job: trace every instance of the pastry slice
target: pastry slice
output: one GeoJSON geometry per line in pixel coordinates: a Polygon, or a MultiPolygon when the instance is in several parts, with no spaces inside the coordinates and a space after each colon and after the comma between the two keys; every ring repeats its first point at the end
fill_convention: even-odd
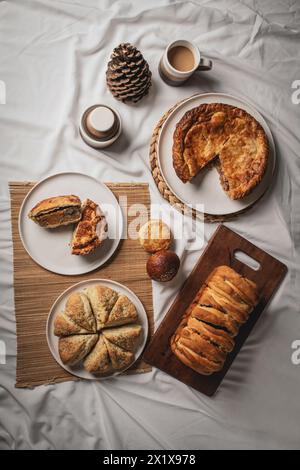
{"type": "Polygon", "coordinates": [[[120,326],[120,327],[104,329],[103,332],[104,337],[112,343],[128,351],[135,352],[139,344],[141,337],[142,329],[141,325],[133,324],[134,325],[130,325],[120,326]]]}
{"type": "Polygon", "coordinates": [[[245,303],[244,305],[238,304],[232,300],[231,301],[223,295],[221,295],[213,289],[209,287],[205,287],[202,291],[199,297],[198,302],[200,305],[211,306],[224,312],[228,314],[240,324],[244,323],[247,319],[249,314],[249,308],[245,303]]]}
{"type": "Polygon", "coordinates": [[[133,362],[134,358],[134,354],[130,351],[126,351],[118,346],[112,343],[105,338],[104,339],[105,343],[107,347],[108,352],[112,365],[112,367],[116,370],[120,370],[129,367],[132,362],[133,362]]]}
{"type": "Polygon", "coordinates": [[[237,335],[239,330],[239,323],[236,321],[226,313],[209,306],[195,305],[191,312],[191,317],[204,322],[213,326],[221,328],[227,332],[233,337],[237,335]]]}
{"type": "Polygon", "coordinates": [[[58,344],[59,355],[63,363],[71,366],[75,365],[81,361],[90,351],[97,341],[99,335],[95,334],[87,334],[85,335],[76,335],[60,338],[58,344]]]}
{"type": "Polygon", "coordinates": [[[75,334],[87,334],[91,332],[83,328],[71,320],[71,318],[67,316],[64,312],[59,312],[56,316],[54,320],[54,335],[59,336],[67,336],[75,334]]]}
{"type": "Polygon", "coordinates": [[[180,343],[185,346],[209,360],[213,362],[217,363],[222,367],[224,363],[226,356],[225,351],[220,348],[215,344],[209,340],[206,336],[199,334],[194,330],[187,326],[182,329],[181,334],[180,343]]]}
{"type": "Polygon", "coordinates": [[[227,353],[231,352],[234,347],[234,341],[230,335],[224,331],[211,326],[205,323],[194,318],[188,318],[187,326],[196,332],[196,333],[201,334],[204,338],[217,346],[222,350],[227,353]]]}
{"type": "Polygon", "coordinates": [[[111,326],[118,326],[130,323],[135,323],[138,319],[138,315],[135,307],[133,303],[129,300],[127,296],[123,295],[119,295],[118,299],[110,313],[108,319],[105,324],[106,327],[111,326]]]}
{"type": "Polygon", "coordinates": [[[257,304],[258,300],[258,292],[257,285],[252,281],[239,274],[234,270],[227,265],[215,268],[208,280],[223,282],[223,289],[227,289],[226,291],[231,294],[235,292],[238,297],[253,307],[257,304]],[[227,287],[228,287],[232,290],[228,291],[227,287]]]}
{"type": "Polygon", "coordinates": [[[48,198],[41,201],[32,208],[28,214],[29,218],[42,227],[52,229],[60,226],[72,224],[78,222],[81,218],[81,202],[78,196],[72,195],[67,195],[63,196],[60,196],[48,198]]]}
{"type": "Polygon", "coordinates": [[[101,245],[107,236],[107,224],[106,219],[98,204],[89,199],[86,199],[83,204],[82,209],[82,216],[74,231],[72,240],[71,251],[73,255],[86,255],[92,252],[101,245]]]}
{"type": "Polygon", "coordinates": [[[116,303],[118,298],[117,292],[110,288],[99,284],[86,289],[86,293],[92,307],[93,312],[96,318],[97,330],[101,329],[106,322],[113,307],[116,303]]]}
{"type": "Polygon", "coordinates": [[[85,369],[89,372],[93,373],[102,374],[107,374],[112,372],[112,367],[107,348],[104,340],[102,335],[100,335],[98,340],[96,344],[92,350],[85,359],[83,364],[85,369]]]}
{"type": "Polygon", "coordinates": [[[172,351],[182,363],[191,368],[197,372],[202,375],[210,375],[220,369],[220,365],[203,357],[202,355],[198,354],[186,346],[182,344],[179,338],[173,337],[171,340],[171,349],[172,351]]]}
{"type": "Polygon", "coordinates": [[[80,292],[75,292],[70,295],[67,300],[65,306],[65,313],[71,320],[82,328],[86,329],[90,332],[96,332],[96,321],[91,308],[88,297],[84,293],[80,292]]]}

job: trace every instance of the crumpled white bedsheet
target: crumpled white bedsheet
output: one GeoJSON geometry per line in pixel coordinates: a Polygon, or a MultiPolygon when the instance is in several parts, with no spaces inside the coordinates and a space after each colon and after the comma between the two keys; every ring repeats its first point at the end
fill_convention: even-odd
{"type": "MultiPolygon", "coordinates": [[[[300,1],[296,0],[119,1],[103,0],[52,1],[13,0],[0,2],[0,79],[6,82],[6,105],[0,105],[1,124],[0,133],[0,237],[1,293],[0,340],[7,344],[7,364],[0,366],[0,448],[35,449],[127,449],[300,448],[300,404],[299,395],[300,367],[291,363],[292,341],[300,339],[299,292],[300,167],[299,152],[300,105],[292,103],[292,82],[300,78],[300,1]],[[103,181],[149,181],[153,203],[162,201],[152,180],[148,162],[148,146],[152,128],[164,112],[180,99],[201,91],[222,91],[246,98],[266,117],[275,138],[279,163],[276,181],[269,193],[254,210],[227,225],[289,265],[288,275],[247,341],[215,397],[208,398],[158,370],[148,374],[95,383],[81,382],[38,387],[33,390],[15,389],[16,340],[13,295],[13,261],[10,219],[10,203],[7,183],[11,180],[38,180],[57,171],[72,170],[90,173],[103,181]],[[112,49],[122,41],[132,42],[142,50],[153,72],[153,85],[150,95],[135,107],[117,103],[106,89],[104,76],[108,57],[112,49]],[[181,89],[168,87],[158,78],[157,65],[164,48],[172,39],[184,37],[196,41],[203,53],[214,60],[214,71],[194,78],[181,89]],[[86,106],[97,102],[106,102],[118,107],[124,121],[124,137],[110,149],[98,152],[85,146],[78,133],[79,115],[86,106]]],[[[183,280],[187,276],[200,254],[200,250],[186,251],[182,241],[175,247],[182,260],[182,271],[176,280],[167,285],[154,285],[154,296],[156,325],[160,322],[183,280]]],[[[209,239],[217,226],[205,224],[205,241],[209,239]]]]}

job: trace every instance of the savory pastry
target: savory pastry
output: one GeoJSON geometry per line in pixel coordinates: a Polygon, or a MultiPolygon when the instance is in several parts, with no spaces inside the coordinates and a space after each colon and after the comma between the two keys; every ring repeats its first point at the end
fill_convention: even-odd
{"type": "Polygon", "coordinates": [[[173,165],[177,175],[184,183],[188,182],[204,168],[211,165],[216,167],[220,175],[220,182],[227,195],[232,199],[239,199],[250,193],[261,180],[266,170],[269,152],[268,139],[261,125],[246,111],[236,107],[220,103],[213,103],[209,104],[203,104],[186,112],[176,127],[173,138],[173,165]]]}
{"type": "Polygon", "coordinates": [[[58,346],[59,355],[63,363],[69,365],[73,366],[80,362],[90,351],[97,341],[99,336],[96,334],[87,334],[85,335],[76,335],[60,338],[59,337],[58,346]]]}
{"type": "Polygon", "coordinates": [[[257,287],[255,283],[237,273],[231,268],[227,266],[218,266],[211,274],[197,293],[192,303],[184,314],[183,318],[171,340],[170,346],[172,351],[180,361],[200,374],[209,375],[222,369],[227,355],[234,347],[234,338],[238,333],[239,329],[248,319],[251,312],[258,302],[258,296],[257,287]]]}
{"type": "Polygon", "coordinates": [[[67,299],[64,312],[71,320],[82,328],[86,329],[90,332],[96,332],[96,323],[95,318],[91,309],[88,297],[82,292],[73,292],[67,299]]]}
{"type": "Polygon", "coordinates": [[[117,301],[112,309],[106,322],[104,327],[113,326],[117,326],[136,322],[138,318],[137,312],[135,307],[133,303],[129,300],[127,296],[123,295],[120,295],[117,301]]]}
{"type": "Polygon", "coordinates": [[[147,251],[151,253],[154,253],[160,250],[168,250],[170,246],[172,241],[172,237],[171,232],[168,226],[160,219],[151,219],[142,226],[139,231],[139,241],[142,247],[147,251]]]}
{"type": "Polygon", "coordinates": [[[44,199],[34,206],[28,214],[28,217],[43,228],[55,228],[60,226],[72,224],[78,222],[81,218],[81,202],[78,196],[72,195],[66,195],[64,196],[60,196],[44,199]]]}
{"type": "Polygon", "coordinates": [[[69,317],[63,312],[59,312],[56,316],[54,320],[54,335],[59,336],[67,336],[75,334],[87,334],[91,332],[77,324],[69,317]]]}
{"type": "Polygon", "coordinates": [[[92,252],[103,243],[107,235],[107,224],[105,216],[97,204],[89,199],[86,199],[82,206],[82,214],[81,219],[75,228],[72,240],[71,252],[75,255],[86,255],[92,252]]]}
{"type": "Polygon", "coordinates": [[[104,339],[102,335],[100,335],[98,340],[96,344],[92,350],[85,359],[83,364],[85,369],[89,372],[93,373],[102,374],[107,374],[113,371],[107,348],[104,339]]]}
{"type": "Polygon", "coordinates": [[[113,307],[116,303],[118,299],[118,295],[117,292],[110,288],[100,284],[87,288],[86,293],[92,307],[96,320],[97,326],[97,330],[101,329],[106,323],[108,319],[110,313],[113,307]]]}
{"type": "Polygon", "coordinates": [[[180,265],[180,260],[176,253],[169,251],[162,250],[148,257],[146,266],[147,272],[150,278],[156,281],[165,282],[169,281],[175,277],[179,269],[180,265]]]}
{"type": "Polygon", "coordinates": [[[114,328],[108,328],[103,330],[104,337],[112,343],[128,351],[135,352],[140,341],[141,337],[142,329],[141,325],[133,324],[122,326],[114,328]]]}
{"type": "Polygon", "coordinates": [[[134,354],[130,351],[126,351],[118,346],[112,343],[105,338],[104,339],[105,343],[108,351],[109,357],[111,361],[113,369],[118,370],[119,370],[123,369],[127,367],[133,362],[134,358],[134,354]]]}

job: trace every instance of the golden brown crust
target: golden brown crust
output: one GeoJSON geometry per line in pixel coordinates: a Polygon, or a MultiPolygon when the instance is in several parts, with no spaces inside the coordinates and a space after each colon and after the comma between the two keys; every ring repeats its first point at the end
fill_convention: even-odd
{"type": "Polygon", "coordinates": [[[138,323],[138,314],[135,306],[127,296],[119,294],[114,290],[99,283],[81,291],[75,292],[68,296],[64,312],[58,312],[54,320],[54,334],[59,337],[58,344],[58,352],[64,364],[75,365],[85,358],[83,365],[87,371],[97,374],[107,375],[124,368],[132,363],[142,338],[142,326],[138,323]]]}
{"type": "Polygon", "coordinates": [[[219,364],[217,364],[196,353],[192,350],[183,345],[178,341],[173,340],[171,343],[171,348],[172,352],[176,355],[179,360],[186,365],[202,375],[210,375],[215,372],[219,369],[219,364]]]}
{"type": "Polygon", "coordinates": [[[104,339],[102,335],[100,335],[98,340],[96,344],[89,354],[86,357],[83,364],[86,370],[91,373],[104,375],[112,372],[112,366],[104,339]]]}
{"type": "Polygon", "coordinates": [[[67,195],[65,196],[60,196],[44,199],[34,206],[28,214],[28,217],[43,228],[54,228],[75,223],[79,221],[81,217],[81,201],[76,195],[67,195]]]}
{"type": "Polygon", "coordinates": [[[173,165],[177,175],[185,183],[189,181],[203,168],[210,164],[215,165],[219,171],[222,187],[231,199],[238,199],[243,197],[253,190],[256,185],[260,182],[266,170],[269,151],[268,139],[261,125],[249,114],[245,110],[222,103],[212,103],[201,105],[188,111],[177,124],[173,137],[173,165]]]}
{"type": "Polygon", "coordinates": [[[224,281],[224,289],[227,285],[236,291],[237,295],[246,303],[253,307],[257,304],[258,300],[258,295],[257,288],[256,284],[252,281],[239,274],[234,270],[228,266],[223,265],[214,269],[207,281],[207,285],[212,278],[223,281],[224,281]]]}
{"type": "Polygon", "coordinates": [[[222,369],[227,355],[234,347],[233,337],[237,335],[240,327],[247,319],[258,300],[258,294],[256,285],[227,266],[218,266],[208,277],[197,293],[193,301],[187,309],[171,340],[171,349],[178,358],[186,365],[198,372],[207,375],[222,369]]]}
{"type": "Polygon", "coordinates": [[[172,237],[170,229],[161,219],[151,219],[142,226],[139,231],[139,240],[141,245],[147,252],[154,253],[161,250],[168,250],[172,242],[172,237]]]}
{"type": "Polygon", "coordinates": [[[212,324],[224,329],[229,335],[233,336],[233,337],[237,335],[239,328],[239,324],[236,320],[231,317],[226,313],[214,308],[210,306],[201,306],[198,304],[194,306],[194,307],[191,313],[191,317],[200,320],[204,321],[205,323],[212,324]]]}
{"type": "Polygon", "coordinates": [[[108,319],[110,313],[113,307],[116,303],[118,299],[118,293],[114,290],[100,284],[87,288],[86,293],[92,307],[93,312],[96,319],[97,327],[98,330],[102,328],[106,323],[108,319]]]}
{"type": "Polygon", "coordinates": [[[60,338],[59,337],[58,348],[60,357],[63,363],[69,365],[75,365],[83,359],[87,355],[98,339],[98,334],[88,334],[86,335],[76,335],[60,338]]]}
{"type": "Polygon", "coordinates": [[[84,293],[80,292],[73,292],[67,299],[65,306],[65,314],[75,323],[81,327],[91,332],[96,332],[96,325],[95,318],[91,309],[90,303],[87,297],[84,293]]]}
{"type": "Polygon", "coordinates": [[[132,324],[122,326],[113,328],[108,328],[103,330],[103,334],[106,339],[120,347],[128,351],[135,352],[140,342],[141,335],[142,333],[142,329],[141,325],[132,324]]]}
{"type": "Polygon", "coordinates": [[[129,300],[127,296],[123,295],[120,295],[117,301],[110,312],[109,316],[105,324],[106,327],[111,326],[117,326],[136,322],[138,318],[137,312],[135,307],[133,303],[129,300]]]}
{"type": "Polygon", "coordinates": [[[78,325],[73,321],[63,312],[59,312],[56,316],[54,320],[54,335],[61,337],[62,336],[67,336],[75,334],[87,334],[91,332],[84,328],[83,328],[79,325],[78,325]]]}
{"type": "Polygon", "coordinates": [[[74,231],[73,235],[71,252],[75,255],[87,255],[101,245],[106,237],[107,227],[107,223],[105,217],[100,208],[96,203],[89,199],[84,201],[82,209],[82,216],[74,231]]]}
{"type": "Polygon", "coordinates": [[[134,358],[134,354],[130,351],[126,351],[118,346],[114,344],[109,341],[104,337],[104,339],[112,366],[115,370],[119,370],[123,369],[127,367],[132,363],[134,358]]]}
{"type": "Polygon", "coordinates": [[[29,213],[30,217],[34,217],[38,215],[42,212],[46,212],[51,211],[58,208],[63,208],[69,206],[81,206],[80,198],[74,195],[64,195],[62,196],[58,196],[47,198],[39,202],[33,207],[29,213]]]}

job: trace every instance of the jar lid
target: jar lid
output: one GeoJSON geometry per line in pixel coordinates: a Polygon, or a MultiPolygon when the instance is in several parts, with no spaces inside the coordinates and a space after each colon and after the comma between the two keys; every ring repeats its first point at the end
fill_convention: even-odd
{"type": "Polygon", "coordinates": [[[109,108],[105,106],[97,106],[88,113],[87,117],[86,126],[91,134],[97,138],[104,138],[110,136],[115,126],[115,115],[113,111],[109,108]]]}
{"type": "Polygon", "coordinates": [[[119,113],[107,105],[97,104],[86,109],[82,114],[79,126],[80,133],[84,141],[89,145],[96,148],[102,148],[106,147],[115,141],[119,136],[121,132],[121,119],[119,113]]]}

